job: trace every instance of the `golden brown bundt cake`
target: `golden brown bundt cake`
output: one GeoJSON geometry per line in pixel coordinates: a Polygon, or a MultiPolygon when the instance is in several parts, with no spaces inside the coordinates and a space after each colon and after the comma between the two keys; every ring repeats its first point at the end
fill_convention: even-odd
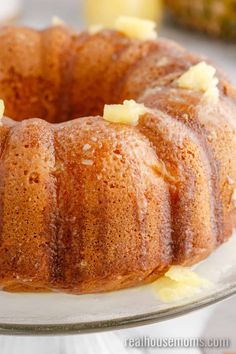
{"type": "Polygon", "coordinates": [[[204,100],[202,91],[177,85],[178,80],[187,71],[201,60],[174,43],[163,39],[153,40],[132,39],[118,31],[104,30],[92,35],[86,32],[78,34],[63,25],[40,31],[24,28],[5,27],[0,30],[0,97],[5,101],[6,115],[14,120],[3,117],[0,129],[0,286],[6,290],[47,290],[86,293],[119,289],[151,281],[159,277],[173,264],[190,265],[203,259],[230,236],[236,224],[236,206],[234,198],[236,185],[236,95],[234,89],[217,70],[219,96],[217,102],[204,100]],[[137,125],[113,123],[102,118],[104,104],[121,103],[126,99],[133,99],[146,106],[147,111],[141,115],[137,125]]]}

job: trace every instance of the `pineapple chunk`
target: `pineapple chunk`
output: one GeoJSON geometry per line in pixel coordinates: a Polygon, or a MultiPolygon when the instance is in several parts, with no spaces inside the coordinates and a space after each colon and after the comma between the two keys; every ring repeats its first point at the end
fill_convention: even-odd
{"type": "Polygon", "coordinates": [[[219,93],[218,87],[217,87],[219,80],[215,77],[216,69],[210,65],[209,65],[204,62],[200,62],[192,67],[179,78],[176,82],[179,87],[189,89],[195,89],[204,92],[204,98],[207,102],[211,103],[215,103],[218,101],[219,93]]]}
{"type": "Polygon", "coordinates": [[[52,25],[55,26],[65,26],[65,22],[60,18],[56,16],[53,16],[52,21],[52,25]]]}
{"type": "Polygon", "coordinates": [[[118,17],[115,23],[115,29],[120,32],[131,38],[142,40],[153,40],[157,38],[157,32],[155,31],[156,25],[156,23],[152,21],[136,18],[135,17],[121,16],[122,17],[118,17]]]}
{"type": "Polygon", "coordinates": [[[214,77],[216,71],[213,67],[209,65],[204,62],[201,62],[189,68],[189,70],[182,75],[177,81],[178,85],[183,88],[192,89],[196,89],[201,90],[205,92],[209,87],[210,83],[211,84],[214,77]]]}
{"type": "Polygon", "coordinates": [[[89,34],[93,35],[96,34],[104,29],[104,26],[100,24],[95,24],[97,25],[91,25],[88,30],[89,34]]]}
{"type": "Polygon", "coordinates": [[[198,288],[184,283],[178,282],[168,278],[169,277],[163,277],[161,278],[155,282],[155,291],[156,289],[158,295],[162,301],[167,302],[171,302],[195,295],[199,290],[198,288]]]}
{"type": "Polygon", "coordinates": [[[219,96],[219,91],[217,86],[218,82],[218,79],[216,78],[215,77],[212,81],[211,86],[210,84],[204,95],[204,100],[209,103],[214,103],[214,104],[218,102],[219,96]]]}
{"type": "Polygon", "coordinates": [[[140,115],[142,115],[147,112],[147,108],[142,104],[138,104],[133,100],[126,100],[121,104],[104,105],[104,110],[103,119],[110,122],[116,123],[120,123],[133,125],[137,125],[140,115]]]}
{"type": "Polygon", "coordinates": [[[4,103],[4,101],[2,100],[0,100],[0,126],[2,124],[1,121],[3,117],[5,108],[4,103]]]}
{"type": "Polygon", "coordinates": [[[165,274],[165,275],[153,283],[154,288],[161,300],[165,302],[170,302],[193,296],[194,295],[199,292],[202,287],[210,287],[211,283],[207,280],[200,277],[195,273],[188,268],[180,266],[172,266],[165,274]]]}
{"type": "Polygon", "coordinates": [[[172,266],[165,274],[165,276],[177,282],[183,282],[192,286],[197,286],[207,284],[208,282],[207,280],[198,276],[198,274],[197,274],[189,269],[189,268],[181,266],[172,266]]]}

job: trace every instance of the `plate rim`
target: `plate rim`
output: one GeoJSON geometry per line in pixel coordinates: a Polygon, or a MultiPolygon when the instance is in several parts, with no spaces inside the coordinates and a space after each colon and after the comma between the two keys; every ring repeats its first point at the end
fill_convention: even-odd
{"type": "Polygon", "coordinates": [[[61,335],[82,334],[124,329],[156,323],[175,318],[217,303],[226,299],[236,294],[236,282],[217,292],[201,298],[189,303],[162,310],[130,316],[99,321],[74,323],[52,324],[25,324],[27,325],[14,323],[8,324],[4,323],[0,323],[0,335],[18,335],[45,336],[61,335]]]}

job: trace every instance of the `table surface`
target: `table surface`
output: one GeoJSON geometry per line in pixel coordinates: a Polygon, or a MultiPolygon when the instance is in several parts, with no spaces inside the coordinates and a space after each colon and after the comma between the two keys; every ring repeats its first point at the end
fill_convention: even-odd
{"type": "MultiPolygon", "coordinates": [[[[236,352],[236,297],[221,303],[179,318],[158,324],[134,329],[98,334],[67,337],[53,337],[49,338],[43,337],[0,337],[0,354],[34,353],[47,354],[68,353],[72,354],[83,353],[121,354],[126,352],[122,341],[131,336],[175,337],[229,337],[231,340],[231,346],[230,350],[225,350],[221,349],[208,352],[214,354],[228,352],[236,352]]],[[[236,84],[236,73],[235,69],[236,57],[236,44],[222,42],[222,41],[210,39],[199,34],[187,32],[169,25],[164,25],[159,34],[177,41],[192,51],[209,56],[211,58],[224,69],[231,81],[236,84]]],[[[19,23],[40,28],[50,25],[52,17],[56,15],[61,18],[70,25],[81,28],[85,27],[83,21],[83,14],[80,0],[68,0],[64,1],[54,0],[24,0],[22,13],[18,20],[19,23]]],[[[132,353],[185,353],[187,354],[208,353],[207,349],[203,350],[194,348],[190,349],[174,350],[143,349],[129,351],[132,353]]]]}

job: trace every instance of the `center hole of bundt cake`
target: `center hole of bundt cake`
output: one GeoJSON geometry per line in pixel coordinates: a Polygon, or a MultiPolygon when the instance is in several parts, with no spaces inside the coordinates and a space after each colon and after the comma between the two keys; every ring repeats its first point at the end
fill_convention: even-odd
{"type": "Polygon", "coordinates": [[[49,122],[58,123],[81,117],[103,115],[104,104],[116,104],[121,103],[126,99],[136,99],[137,85],[130,85],[128,70],[134,59],[139,57],[139,49],[135,49],[130,59],[121,63],[118,60],[118,54],[127,48],[127,42],[117,37],[115,44],[113,39],[106,36],[99,37],[95,36],[84,42],[80,42],[78,34],[78,41],[69,37],[60,29],[52,28],[41,32],[33,31],[26,29],[19,29],[15,32],[10,32],[12,44],[10,40],[1,47],[5,52],[0,54],[4,59],[4,67],[1,67],[0,98],[5,102],[5,115],[16,120],[21,120],[31,118],[41,118],[49,122]],[[26,50],[21,49],[23,44],[26,50]],[[62,40],[63,46],[59,45],[62,40]],[[30,40],[28,45],[28,36],[30,40]]]}
{"type": "Polygon", "coordinates": [[[43,93],[41,99],[37,98],[33,95],[27,99],[27,95],[24,96],[17,92],[10,98],[4,99],[5,109],[5,116],[9,117],[15,120],[20,121],[24,119],[35,118],[40,118],[52,123],[59,123],[86,116],[94,116],[103,115],[104,104],[115,103],[121,103],[122,100],[115,102],[110,99],[105,100],[101,97],[95,97],[91,94],[83,97],[79,92],[78,97],[73,102],[69,102],[69,98],[63,97],[57,98],[53,97],[53,92],[48,91],[43,93]]]}
{"type": "MultiPolygon", "coordinates": [[[[37,31],[26,28],[13,29],[9,27],[1,36],[1,64],[0,97],[5,103],[5,115],[16,120],[21,120],[29,118],[41,118],[49,122],[58,123],[81,117],[103,115],[104,104],[115,104],[121,103],[126,99],[135,99],[139,90],[139,84],[130,82],[129,70],[139,59],[142,51],[140,46],[135,45],[130,52],[129,47],[129,41],[119,36],[105,33],[98,36],[84,37],[79,35],[70,35],[67,29],[56,27],[51,27],[42,31],[37,31]],[[126,56],[120,61],[119,56],[127,52],[126,56]]],[[[141,77],[138,82],[145,79],[141,77]]]]}
{"type": "Polygon", "coordinates": [[[103,115],[104,104],[111,104],[122,103],[126,97],[114,97],[116,89],[104,89],[103,85],[100,81],[93,77],[88,76],[86,80],[90,82],[77,83],[73,88],[73,82],[62,87],[56,90],[52,83],[44,82],[42,78],[37,80],[28,78],[23,78],[12,70],[11,77],[11,81],[2,92],[0,87],[0,98],[3,99],[5,106],[5,116],[6,116],[18,121],[31,118],[40,118],[52,123],[59,123],[81,117],[103,115]]]}

